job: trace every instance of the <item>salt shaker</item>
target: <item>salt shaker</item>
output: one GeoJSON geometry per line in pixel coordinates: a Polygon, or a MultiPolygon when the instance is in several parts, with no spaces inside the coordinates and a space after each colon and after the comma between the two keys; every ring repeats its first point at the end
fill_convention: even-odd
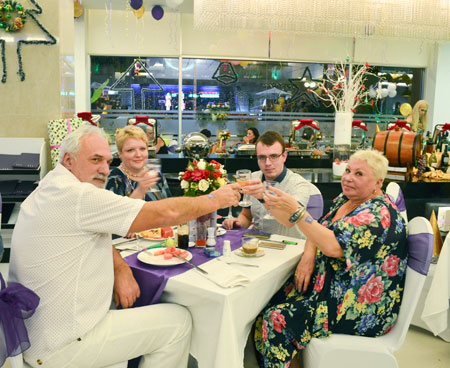
{"type": "Polygon", "coordinates": [[[230,240],[224,240],[223,249],[223,251],[222,252],[224,257],[230,257],[231,255],[231,251],[230,240]]]}

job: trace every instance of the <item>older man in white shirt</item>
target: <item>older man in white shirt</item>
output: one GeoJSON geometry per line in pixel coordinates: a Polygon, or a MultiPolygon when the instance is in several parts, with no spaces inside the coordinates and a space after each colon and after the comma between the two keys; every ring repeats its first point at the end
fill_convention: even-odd
{"type": "Polygon", "coordinates": [[[129,309],[140,294],[139,288],[128,266],[111,244],[111,233],[125,235],[129,232],[138,232],[146,229],[182,223],[215,210],[237,204],[239,196],[236,185],[225,186],[209,195],[196,198],[183,197],[151,202],[122,197],[104,189],[112,157],[104,131],[92,126],[83,126],[66,137],[61,146],[60,164],[43,179],[36,190],[23,202],[13,234],[9,280],[21,283],[35,292],[42,300],[34,315],[26,322],[32,347],[24,353],[25,360],[33,367],[102,367],[144,355],[139,367],[186,367],[189,350],[192,318],[186,309],[178,305],[164,304],[129,309]],[[112,295],[124,310],[109,310],[112,295]]]}

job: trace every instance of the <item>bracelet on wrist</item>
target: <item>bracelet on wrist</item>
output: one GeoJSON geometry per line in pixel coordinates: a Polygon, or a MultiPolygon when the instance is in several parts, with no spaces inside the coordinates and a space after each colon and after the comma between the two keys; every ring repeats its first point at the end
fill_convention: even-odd
{"type": "Polygon", "coordinates": [[[300,208],[299,206],[290,217],[289,220],[290,223],[295,224],[299,222],[304,216],[306,212],[306,208],[300,205],[300,208]]]}

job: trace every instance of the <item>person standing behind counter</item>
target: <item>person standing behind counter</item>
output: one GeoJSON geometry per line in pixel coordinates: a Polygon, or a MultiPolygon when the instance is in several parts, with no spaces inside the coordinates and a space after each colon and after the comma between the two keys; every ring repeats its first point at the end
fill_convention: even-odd
{"type": "Polygon", "coordinates": [[[69,134],[62,142],[59,164],[41,180],[37,189],[30,194],[22,204],[12,237],[9,282],[19,282],[40,296],[40,304],[33,316],[26,321],[31,346],[24,354],[24,360],[34,368],[102,367],[125,361],[143,355],[140,368],[179,368],[187,366],[192,322],[189,312],[183,307],[173,304],[160,304],[129,309],[141,293],[129,266],[111,244],[111,234],[125,235],[130,232],[184,223],[215,210],[237,205],[240,197],[238,184],[225,185],[208,195],[197,197],[181,197],[148,202],[117,195],[104,189],[112,156],[105,132],[97,127],[85,125],[69,134]],[[109,310],[112,295],[117,305],[121,305],[124,310],[109,310]]]}
{"type": "Polygon", "coordinates": [[[129,125],[125,127],[117,130],[115,138],[121,164],[117,167],[112,169],[108,177],[106,185],[106,189],[120,195],[138,199],[143,199],[147,201],[156,200],[171,197],[171,193],[164,175],[151,172],[145,167],[148,157],[148,151],[147,147],[148,143],[146,133],[139,127],[129,125]],[[156,191],[148,191],[153,187],[156,191]]]}
{"type": "Polygon", "coordinates": [[[292,196],[275,187],[265,194],[265,198],[273,216],[286,226],[299,227],[307,237],[304,253],[293,275],[273,297],[256,320],[255,341],[256,347],[264,361],[264,367],[297,367],[295,357],[298,352],[306,347],[312,338],[325,338],[334,333],[375,337],[388,333],[398,317],[403,292],[407,262],[406,226],[400,213],[387,195],[382,192],[381,187],[387,172],[388,161],[380,152],[372,150],[360,150],[351,156],[341,180],[342,192],[334,201],[330,211],[317,222],[292,196]]]}
{"type": "Polygon", "coordinates": [[[154,134],[155,128],[152,126],[147,126],[146,128],[146,132],[149,144],[152,145],[149,147],[154,147],[155,149],[155,153],[158,154],[167,154],[169,153],[168,148],[164,140],[159,136],[156,137],[156,142],[153,146],[154,140],[154,134]]]}
{"type": "Polygon", "coordinates": [[[300,203],[304,206],[308,204],[312,184],[299,175],[286,168],[285,163],[287,156],[283,137],[279,133],[272,131],[266,131],[258,139],[256,143],[256,152],[259,168],[262,170],[252,173],[250,184],[242,188],[242,192],[250,195],[251,208],[243,208],[238,218],[231,218],[223,220],[223,225],[225,229],[231,229],[235,226],[248,228],[253,221],[255,225],[255,229],[262,231],[298,238],[304,238],[303,234],[300,229],[294,227],[290,228],[281,224],[274,219],[267,219],[263,217],[269,212],[264,205],[263,194],[265,190],[263,182],[267,180],[272,181],[278,181],[280,189],[290,194],[300,203]]]}

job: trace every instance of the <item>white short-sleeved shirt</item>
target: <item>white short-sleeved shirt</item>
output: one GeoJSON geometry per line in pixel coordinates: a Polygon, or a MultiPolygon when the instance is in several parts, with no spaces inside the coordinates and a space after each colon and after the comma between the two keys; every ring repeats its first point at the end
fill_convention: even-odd
{"type": "Polygon", "coordinates": [[[55,169],[48,173],[36,189],[22,204],[12,237],[9,281],[19,282],[34,291],[40,298],[40,303],[34,315],[26,321],[31,347],[24,353],[27,360],[38,359],[70,343],[90,330],[104,317],[110,307],[114,280],[111,234],[125,235],[145,202],[120,196],[104,189],[100,189],[89,183],[82,183],[62,165],[58,164],[55,169]]]}
{"type": "MultiPolygon", "coordinates": [[[[274,219],[264,219],[264,216],[269,213],[262,203],[257,199],[255,197],[249,196],[251,203],[251,212],[254,224],[255,224],[255,229],[266,232],[283,235],[291,237],[305,239],[304,235],[297,226],[289,228],[281,224],[274,219]]],[[[286,169],[286,174],[279,184],[279,189],[291,195],[299,202],[306,207],[309,200],[311,187],[312,184],[310,183],[300,175],[295,173],[288,169],[286,169]]],[[[252,174],[252,179],[262,179],[262,171],[258,171],[253,173],[252,174]]]]}

